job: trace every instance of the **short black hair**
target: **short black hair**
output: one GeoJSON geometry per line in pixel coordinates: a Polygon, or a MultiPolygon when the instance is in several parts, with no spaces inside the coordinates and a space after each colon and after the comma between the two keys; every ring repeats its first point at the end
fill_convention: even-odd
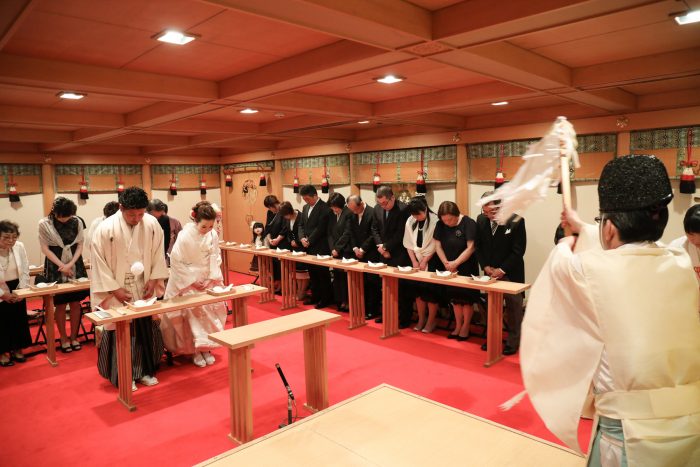
{"type": "Polygon", "coordinates": [[[393,191],[391,187],[386,185],[381,185],[377,190],[376,194],[376,198],[386,198],[390,199],[394,197],[394,195],[393,191]]]}
{"type": "Polygon", "coordinates": [[[52,217],[67,217],[75,215],[77,211],[77,207],[75,203],[71,200],[65,197],[59,196],[53,202],[50,215],[52,217]]]}
{"type": "Polygon", "coordinates": [[[119,209],[119,203],[115,201],[109,201],[111,202],[106,203],[104,207],[103,208],[103,214],[105,217],[109,217],[116,213],[119,209]]]}
{"type": "Polygon", "coordinates": [[[301,186],[299,192],[301,196],[313,196],[317,195],[317,191],[315,187],[312,185],[309,184],[301,186]]]}
{"type": "Polygon", "coordinates": [[[691,233],[700,233],[700,204],[696,204],[688,209],[685,214],[683,223],[685,232],[690,234],[691,233]]]}
{"type": "Polygon", "coordinates": [[[286,201],[281,203],[279,211],[279,215],[283,217],[290,215],[294,213],[294,209],[290,202],[286,201]]]}
{"type": "Polygon", "coordinates": [[[19,237],[19,227],[16,223],[9,220],[3,220],[1,221],[0,222],[0,234],[5,233],[15,234],[19,237]]]}
{"type": "Polygon", "coordinates": [[[414,196],[408,201],[407,207],[409,214],[413,215],[421,213],[430,211],[425,197],[421,196],[414,196]]]}
{"type": "Polygon", "coordinates": [[[144,190],[135,186],[127,188],[119,195],[119,202],[122,208],[127,210],[138,209],[146,209],[149,205],[148,196],[144,190]]]}
{"type": "Polygon", "coordinates": [[[607,220],[610,220],[617,229],[619,233],[620,241],[624,243],[633,243],[647,241],[654,242],[659,240],[663,234],[668,221],[668,208],[664,206],[660,208],[605,213],[603,217],[607,220]]]}
{"type": "Polygon", "coordinates": [[[330,196],[328,200],[328,205],[331,207],[343,208],[345,207],[346,201],[344,197],[341,193],[335,192],[330,195],[330,196]]]}
{"type": "Polygon", "coordinates": [[[264,199],[263,203],[266,208],[274,207],[276,205],[280,203],[279,199],[274,195],[267,195],[264,199]]]}
{"type": "Polygon", "coordinates": [[[148,204],[147,211],[150,213],[154,211],[168,213],[168,205],[159,199],[154,199],[148,204]]]}

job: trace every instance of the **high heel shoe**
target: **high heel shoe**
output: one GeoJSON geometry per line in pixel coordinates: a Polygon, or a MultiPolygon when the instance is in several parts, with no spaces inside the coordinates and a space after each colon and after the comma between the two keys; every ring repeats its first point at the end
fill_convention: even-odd
{"type": "Polygon", "coordinates": [[[422,329],[422,333],[426,333],[427,334],[431,333],[435,330],[436,326],[435,322],[431,325],[427,325],[422,329]]]}
{"type": "Polygon", "coordinates": [[[469,339],[469,336],[462,336],[458,335],[456,339],[457,339],[457,341],[461,342],[465,341],[469,339]]]}
{"type": "Polygon", "coordinates": [[[419,323],[412,329],[415,331],[419,331],[423,330],[425,324],[423,323],[419,323]]]}

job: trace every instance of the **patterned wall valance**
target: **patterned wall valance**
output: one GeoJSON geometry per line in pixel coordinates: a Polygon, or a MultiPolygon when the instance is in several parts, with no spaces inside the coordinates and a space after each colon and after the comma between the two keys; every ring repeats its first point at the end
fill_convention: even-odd
{"type": "MultiPolygon", "coordinates": [[[[692,129],[693,136],[692,143],[692,148],[700,148],[700,126],[666,128],[636,131],[630,132],[630,149],[633,154],[650,154],[654,155],[663,161],[671,177],[675,178],[681,174],[682,170],[681,162],[687,159],[688,130],[692,129]]],[[[694,151],[691,158],[694,160],[700,159],[700,151],[694,151]]]]}
{"type": "Polygon", "coordinates": [[[355,165],[375,165],[379,157],[379,164],[392,164],[412,162],[419,162],[422,150],[424,157],[424,161],[433,161],[456,160],[456,145],[450,145],[446,146],[441,146],[421,148],[400,149],[394,150],[366,152],[361,152],[353,154],[353,161],[355,165]]]}
{"type": "Polygon", "coordinates": [[[55,165],[55,174],[58,176],[82,176],[83,170],[86,177],[93,175],[142,175],[142,165],[55,165]]]}
{"type": "Polygon", "coordinates": [[[118,180],[121,180],[125,186],[142,186],[143,182],[142,177],[142,165],[90,165],[64,164],[66,165],[55,165],[55,179],[57,192],[62,193],[74,193],[79,191],[79,182],[84,174],[86,184],[90,192],[101,192],[105,193],[116,192],[118,180]]]}
{"type": "Polygon", "coordinates": [[[244,172],[252,172],[257,171],[266,172],[270,172],[274,170],[275,162],[273,161],[261,161],[259,162],[246,162],[226,164],[222,166],[223,172],[231,172],[235,173],[244,172]]]}
{"type": "Polygon", "coordinates": [[[371,184],[373,179],[377,162],[382,183],[414,183],[421,168],[421,151],[423,155],[423,171],[426,175],[425,179],[426,183],[456,183],[456,168],[457,146],[453,145],[419,148],[414,148],[366,152],[353,154],[354,170],[353,182],[359,184],[371,184]]]}
{"type": "Polygon", "coordinates": [[[153,189],[164,190],[169,188],[174,173],[175,181],[178,189],[187,190],[199,189],[201,179],[204,178],[208,188],[216,188],[221,186],[219,175],[220,171],[220,165],[151,165],[152,179],[152,185],[153,189]]]}
{"type": "MultiPolygon", "coordinates": [[[[529,145],[537,142],[539,138],[535,139],[489,142],[466,145],[470,170],[469,182],[489,182],[495,180],[496,170],[496,157],[503,154],[502,169],[507,180],[514,175],[521,164],[521,156],[525,154],[529,145]]],[[[604,165],[611,159],[615,157],[617,150],[617,134],[611,133],[604,134],[577,135],[578,150],[581,167],[570,173],[572,180],[582,181],[597,180],[604,165]]]]}
{"type": "Polygon", "coordinates": [[[5,195],[9,193],[10,174],[12,174],[12,179],[19,194],[30,194],[41,193],[42,189],[41,166],[32,164],[2,164],[0,167],[0,175],[4,181],[0,187],[0,195],[5,195]]]}
{"type": "Polygon", "coordinates": [[[218,174],[220,169],[220,165],[151,165],[152,175],[161,174],[166,174],[171,175],[174,173],[179,175],[206,174],[218,174]]]}
{"type": "Polygon", "coordinates": [[[302,157],[295,159],[286,159],[281,161],[283,170],[288,170],[297,168],[302,169],[315,168],[324,167],[324,158],[327,167],[334,167],[349,166],[349,156],[346,154],[336,154],[334,155],[307,157],[302,157]]]}

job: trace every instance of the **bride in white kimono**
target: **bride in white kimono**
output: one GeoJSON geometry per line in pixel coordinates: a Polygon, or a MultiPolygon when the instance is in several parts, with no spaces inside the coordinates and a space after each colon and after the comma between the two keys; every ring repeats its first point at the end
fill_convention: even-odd
{"type": "MultiPolygon", "coordinates": [[[[164,298],[190,295],[223,284],[220,249],[218,244],[219,238],[213,227],[216,221],[216,212],[209,202],[201,201],[193,209],[191,215],[194,222],[188,223],[178,236],[170,255],[170,275],[164,298]]],[[[174,353],[193,356],[193,361],[196,366],[202,367],[214,364],[215,358],[209,351],[219,345],[208,339],[208,334],[223,330],[228,313],[223,302],[211,304],[164,314],[161,320],[161,330],[166,348],[174,353]]]]}

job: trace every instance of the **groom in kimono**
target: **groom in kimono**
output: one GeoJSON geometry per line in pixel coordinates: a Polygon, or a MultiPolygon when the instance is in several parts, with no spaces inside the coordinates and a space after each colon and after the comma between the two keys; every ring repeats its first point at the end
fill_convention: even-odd
{"type": "Polygon", "coordinates": [[[594,418],[588,466],[671,466],[700,465],[700,319],[698,315],[698,288],[689,257],[683,250],[664,247],[657,242],[663,234],[669,217],[668,205],[673,196],[668,174],[662,162],[653,156],[623,156],[610,161],[602,171],[598,187],[600,215],[595,226],[583,223],[574,210],[564,210],[562,221],[576,235],[561,240],[552,252],[532,288],[523,325],[520,360],[524,383],[533,405],[550,430],[568,446],[580,452],[577,431],[581,415],[594,418]]]}
{"type": "MultiPolygon", "coordinates": [[[[129,187],[119,197],[119,211],[102,222],[95,233],[92,242],[91,305],[106,308],[119,307],[124,303],[164,295],[164,280],[168,278],[168,271],[163,252],[164,246],[163,231],[155,217],[145,213],[149,202],[145,191],[137,187],[129,187]]],[[[133,320],[132,363],[132,390],[136,390],[136,381],[148,386],[158,384],[155,374],[164,349],[158,324],[150,317],[133,320]]],[[[98,369],[100,374],[111,381],[115,387],[126,382],[118,382],[115,325],[107,325],[98,350],[98,369]]]]}

